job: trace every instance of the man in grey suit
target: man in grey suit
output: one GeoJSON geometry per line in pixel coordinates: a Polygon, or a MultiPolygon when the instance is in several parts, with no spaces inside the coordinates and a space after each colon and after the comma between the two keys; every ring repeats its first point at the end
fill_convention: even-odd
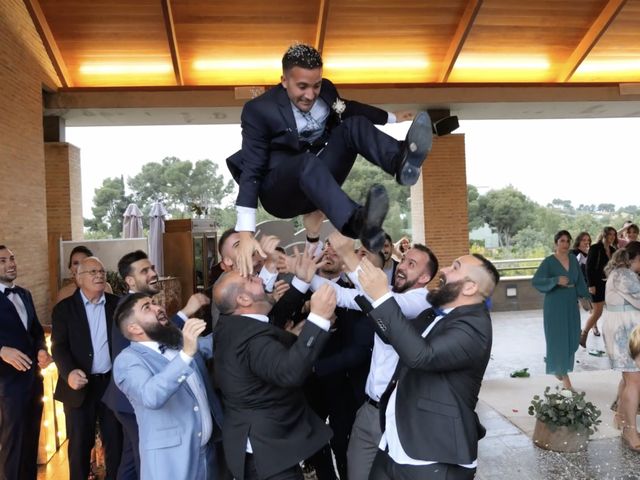
{"type": "Polygon", "coordinates": [[[380,401],[380,414],[383,433],[378,452],[369,476],[369,480],[470,480],[474,478],[477,464],[477,444],[486,432],[474,412],[484,372],[489,361],[492,339],[491,321],[485,302],[491,295],[500,277],[494,265],[479,254],[459,256],[451,266],[441,270],[444,283],[440,289],[430,292],[427,297],[432,306],[411,322],[405,319],[398,305],[389,293],[386,274],[364,259],[361,264],[360,282],[363,289],[373,301],[370,316],[378,333],[389,341],[400,357],[400,362],[388,387],[380,401]]]}
{"type": "Polygon", "coordinates": [[[114,381],[133,405],[139,428],[141,472],[141,479],[213,479],[216,468],[213,441],[219,437],[222,414],[221,407],[209,382],[203,356],[211,359],[213,352],[211,339],[198,339],[206,326],[203,320],[192,318],[186,321],[182,330],[171,323],[162,307],[154,304],[151,297],[142,293],[133,293],[121,300],[115,315],[116,325],[131,344],[119,354],[114,363],[114,381]]]}

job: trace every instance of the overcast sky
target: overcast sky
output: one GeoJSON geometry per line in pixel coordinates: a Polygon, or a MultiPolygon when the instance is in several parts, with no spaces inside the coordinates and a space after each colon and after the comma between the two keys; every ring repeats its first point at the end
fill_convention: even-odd
{"type": "MultiPolygon", "coordinates": [[[[613,203],[617,207],[640,203],[639,164],[640,118],[627,119],[539,120],[502,120],[462,121],[458,132],[466,133],[467,183],[478,186],[481,193],[511,184],[538,203],[547,204],[554,198],[569,199],[576,206],[583,204],[613,203]]],[[[240,129],[238,125],[217,126],[90,127],[67,127],[66,140],[81,149],[82,167],[83,208],[85,217],[90,217],[94,190],[101,185],[103,178],[123,175],[127,177],[137,174],[145,163],[171,156],[193,161],[209,158],[220,165],[220,170],[230,179],[224,160],[241,147],[240,129]]],[[[406,122],[387,129],[393,135],[401,139],[410,123],[406,122]]]]}

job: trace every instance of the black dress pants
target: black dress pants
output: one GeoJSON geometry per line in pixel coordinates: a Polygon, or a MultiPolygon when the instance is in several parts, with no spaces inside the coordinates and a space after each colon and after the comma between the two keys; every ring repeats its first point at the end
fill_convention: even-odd
{"type": "Polygon", "coordinates": [[[245,459],[244,476],[245,480],[305,480],[302,471],[299,465],[296,465],[266,478],[260,479],[256,470],[254,459],[252,454],[247,453],[245,459]]]}
{"type": "Polygon", "coordinates": [[[476,472],[475,468],[470,469],[456,465],[437,463],[425,466],[405,465],[398,464],[392,460],[386,452],[379,450],[376,456],[369,475],[369,480],[473,480],[476,472]]]}
{"type": "Polygon", "coordinates": [[[90,375],[88,384],[84,387],[87,391],[83,403],[80,407],[75,408],[64,405],[68,443],[68,451],[70,480],[87,480],[90,470],[90,454],[95,442],[96,428],[96,422],[99,423],[105,453],[106,475],[107,480],[116,479],[122,452],[122,435],[121,428],[114,414],[101,400],[110,379],[110,374],[90,375]]]}
{"type": "Polygon", "coordinates": [[[262,180],[259,197],[265,209],[277,218],[290,218],[320,209],[337,229],[343,229],[357,205],[341,188],[359,154],[391,175],[395,173],[394,157],[400,152],[400,142],[380,131],[366,117],[356,116],[349,118],[332,130],[325,148],[317,154],[306,152],[295,154],[285,151],[272,151],[270,159],[270,169],[262,180]]]}
{"type": "Polygon", "coordinates": [[[43,384],[41,378],[36,377],[30,390],[26,393],[16,392],[12,395],[0,396],[0,480],[36,480],[37,474],[37,457],[39,441],[39,436],[43,407],[42,399],[43,393],[43,384]]]}

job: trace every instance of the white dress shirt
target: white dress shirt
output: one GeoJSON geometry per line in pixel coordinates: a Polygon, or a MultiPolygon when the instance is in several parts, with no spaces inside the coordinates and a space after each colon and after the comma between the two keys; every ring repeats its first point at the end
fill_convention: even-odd
{"type": "MultiPolygon", "coordinates": [[[[379,401],[395,371],[399,357],[391,345],[384,343],[379,336],[375,334],[369,373],[364,391],[373,401],[379,401]]],[[[431,307],[426,298],[428,292],[426,287],[421,287],[408,290],[402,293],[390,292],[382,298],[386,300],[389,296],[394,298],[407,319],[415,318],[423,311],[431,307]]],[[[344,288],[316,275],[311,282],[311,290],[317,290],[324,282],[332,285],[336,291],[337,299],[337,306],[350,309],[361,310],[354,298],[359,295],[364,295],[355,274],[352,271],[349,275],[350,280],[356,285],[355,289],[344,288]]],[[[375,306],[383,302],[381,298],[378,302],[374,302],[375,306]]],[[[366,298],[371,301],[370,297],[366,298]]]]}
{"type": "MultiPolygon", "coordinates": [[[[382,451],[388,448],[389,455],[397,464],[423,466],[430,465],[438,462],[437,460],[429,461],[425,461],[412,458],[405,451],[402,446],[397,429],[396,418],[396,393],[398,389],[398,384],[389,398],[389,402],[385,411],[385,430],[382,435],[379,447],[382,451]]],[[[439,314],[434,320],[425,330],[422,334],[423,339],[427,336],[435,326],[444,316],[439,314]]],[[[477,468],[477,459],[471,464],[463,464],[459,466],[467,468],[477,468]]],[[[375,303],[380,304],[389,297],[384,297],[375,303]]],[[[453,308],[444,309],[444,315],[448,314],[453,308]]]]}
{"type": "MultiPolygon", "coordinates": [[[[22,299],[17,293],[11,292],[7,297],[14,305],[25,329],[28,329],[28,316],[26,308],[22,299]]],[[[10,287],[4,286],[6,285],[0,283],[0,290],[3,294],[6,288],[14,288],[16,284],[12,284],[10,287]]]]}
{"type": "MultiPolygon", "coordinates": [[[[212,434],[213,428],[213,422],[211,412],[206,393],[206,388],[203,383],[203,381],[195,366],[192,374],[187,377],[186,381],[189,387],[196,398],[196,405],[193,406],[194,411],[201,412],[201,432],[199,432],[201,446],[205,446],[208,442],[212,434]]],[[[161,355],[171,361],[178,355],[189,366],[194,359],[182,350],[167,348],[163,353],[160,351],[158,342],[152,341],[139,342],[139,343],[161,355]]],[[[189,407],[185,404],[185,408],[189,407]]]]}
{"type": "Polygon", "coordinates": [[[88,321],[93,351],[93,356],[91,374],[100,374],[107,373],[111,370],[112,366],[108,337],[108,333],[105,306],[106,301],[104,293],[96,303],[92,303],[84,294],[80,289],[80,294],[82,299],[88,321]]]}

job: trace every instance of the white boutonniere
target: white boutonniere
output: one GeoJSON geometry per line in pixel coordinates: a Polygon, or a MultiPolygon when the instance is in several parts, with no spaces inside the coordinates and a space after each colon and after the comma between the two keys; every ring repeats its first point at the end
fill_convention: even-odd
{"type": "Polygon", "coordinates": [[[332,109],[337,113],[341,121],[341,116],[344,111],[345,111],[346,107],[346,105],[344,101],[338,97],[332,105],[332,109]]]}

